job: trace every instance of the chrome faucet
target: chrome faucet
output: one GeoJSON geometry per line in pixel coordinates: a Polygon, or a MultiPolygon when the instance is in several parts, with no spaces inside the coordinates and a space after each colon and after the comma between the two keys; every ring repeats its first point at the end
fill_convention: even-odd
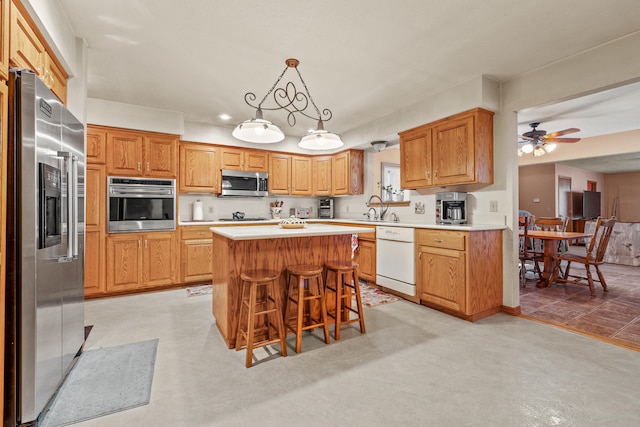
{"type": "Polygon", "coordinates": [[[387,204],[386,207],[383,201],[378,195],[374,194],[373,194],[366,203],[366,206],[369,207],[371,202],[373,198],[377,198],[380,202],[380,212],[379,221],[383,221],[389,207],[387,204]]]}
{"type": "Polygon", "coordinates": [[[371,215],[370,213],[372,209],[373,211],[373,220],[375,221],[378,219],[377,212],[374,207],[370,207],[366,214],[362,214],[365,215],[367,218],[367,220],[371,220],[371,215]]]}
{"type": "Polygon", "coordinates": [[[391,212],[390,215],[394,223],[395,222],[399,222],[399,218],[397,214],[395,212],[391,212]]]}

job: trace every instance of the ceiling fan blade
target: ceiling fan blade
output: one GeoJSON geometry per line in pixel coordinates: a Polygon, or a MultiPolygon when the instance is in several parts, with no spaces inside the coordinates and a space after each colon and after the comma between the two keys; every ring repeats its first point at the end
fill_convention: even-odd
{"type": "Polygon", "coordinates": [[[581,130],[577,128],[570,128],[564,130],[551,133],[545,135],[544,139],[552,138],[560,136],[567,134],[578,132],[581,130]]]}
{"type": "Polygon", "coordinates": [[[534,138],[529,137],[521,135],[518,135],[519,138],[530,141],[535,140],[534,138]]]}
{"type": "Polygon", "coordinates": [[[570,143],[574,143],[579,141],[582,139],[578,138],[546,138],[546,137],[542,139],[545,143],[548,142],[570,143]]]}

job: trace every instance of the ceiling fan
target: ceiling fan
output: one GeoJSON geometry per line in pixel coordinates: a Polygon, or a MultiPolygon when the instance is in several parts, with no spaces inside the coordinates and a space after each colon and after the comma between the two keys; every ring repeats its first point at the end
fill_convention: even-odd
{"type": "Polygon", "coordinates": [[[561,138],[560,136],[581,131],[577,128],[571,128],[547,134],[546,130],[538,130],[537,127],[541,124],[538,122],[528,124],[533,129],[518,136],[525,141],[518,141],[519,144],[524,144],[518,148],[518,154],[520,157],[524,153],[528,154],[533,152],[534,156],[541,156],[556,149],[556,143],[574,143],[580,141],[580,138],[561,138]]]}

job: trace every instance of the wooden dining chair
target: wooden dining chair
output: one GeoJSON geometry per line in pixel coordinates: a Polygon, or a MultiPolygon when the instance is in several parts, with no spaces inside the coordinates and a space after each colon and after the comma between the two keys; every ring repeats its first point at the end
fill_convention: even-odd
{"type": "Polygon", "coordinates": [[[590,287],[591,297],[595,297],[594,281],[598,281],[602,286],[605,293],[607,290],[607,286],[604,277],[599,268],[602,263],[612,231],[616,221],[615,217],[608,219],[597,218],[596,224],[594,233],[587,248],[585,256],[571,254],[571,253],[560,254],[554,257],[556,266],[552,275],[550,283],[554,281],[558,282],[569,283],[590,287]],[[570,268],[572,262],[583,264],[585,269],[584,274],[571,274],[570,268]],[[564,274],[559,274],[559,266],[561,261],[566,261],[567,265],[564,274]],[[593,278],[590,268],[592,266],[595,268],[598,279],[593,278]]]}
{"type": "MultiPolygon", "coordinates": [[[[545,231],[566,231],[567,222],[560,217],[541,217],[536,219],[535,218],[534,229],[545,231]]],[[[533,239],[533,251],[535,259],[535,263],[538,267],[539,271],[539,262],[544,262],[544,242],[540,239],[533,239]]],[[[566,252],[565,242],[558,242],[559,246],[558,251],[562,253],[566,252]]]]}
{"type": "Polygon", "coordinates": [[[539,267],[535,261],[535,255],[531,250],[531,240],[528,236],[528,232],[530,229],[529,217],[525,216],[519,216],[519,229],[523,229],[524,234],[519,241],[519,253],[520,275],[520,283],[523,288],[526,284],[526,264],[529,260],[533,265],[535,270],[539,278],[541,274],[539,267]]]}

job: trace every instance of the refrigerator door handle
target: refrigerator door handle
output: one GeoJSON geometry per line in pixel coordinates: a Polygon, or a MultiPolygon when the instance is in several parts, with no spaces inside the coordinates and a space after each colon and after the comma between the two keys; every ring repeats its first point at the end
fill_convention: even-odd
{"type": "MultiPolygon", "coordinates": [[[[64,261],[70,261],[74,256],[73,242],[75,233],[75,227],[73,223],[74,211],[74,188],[73,160],[74,156],[69,152],[60,151],[56,154],[60,157],[64,158],[66,164],[67,184],[67,253],[65,258],[64,256],[64,261]]],[[[75,237],[76,243],[77,241],[77,237],[75,237]]]]}
{"type": "Polygon", "coordinates": [[[74,259],[78,259],[78,202],[79,204],[78,195],[78,157],[74,155],[72,157],[72,170],[71,168],[72,179],[71,183],[72,193],[68,196],[71,198],[73,207],[70,223],[72,230],[70,233],[71,238],[72,254],[74,259]]]}

